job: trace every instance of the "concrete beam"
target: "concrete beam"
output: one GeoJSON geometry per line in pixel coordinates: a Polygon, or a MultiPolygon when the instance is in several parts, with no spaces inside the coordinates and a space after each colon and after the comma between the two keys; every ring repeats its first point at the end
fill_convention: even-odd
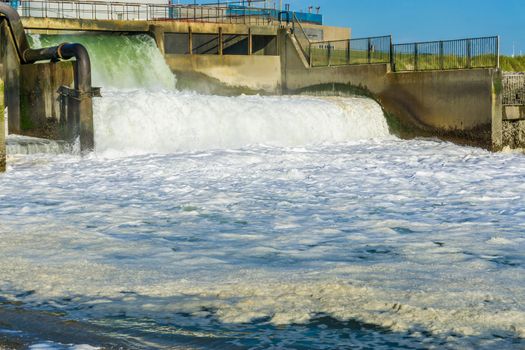
{"type": "Polygon", "coordinates": [[[190,25],[194,33],[218,33],[221,26],[224,34],[247,34],[251,30],[253,35],[276,35],[279,28],[277,25],[260,26],[242,24],[212,23],[173,21],[138,21],[110,20],[70,19],[42,18],[25,17],[21,19],[24,27],[32,32],[37,33],[57,34],[58,33],[83,31],[144,33],[151,32],[152,28],[162,32],[187,33],[190,25]]]}

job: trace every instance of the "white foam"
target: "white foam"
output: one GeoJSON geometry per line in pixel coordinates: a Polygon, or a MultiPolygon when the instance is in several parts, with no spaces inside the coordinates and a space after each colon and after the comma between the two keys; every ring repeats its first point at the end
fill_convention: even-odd
{"type": "Polygon", "coordinates": [[[124,314],[130,317],[170,320],[178,313],[188,313],[199,323],[214,315],[224,324],[248,322],[267,316],[274,324],[304,323],[320,313],[342,320],[355,319],[401,332],[418,331],[445,338],[459,333],[453,344],[478,344],[475,339],[517,339],[525,337],[524,227],[522,175],[525,157],[515,154],[499,154],[432,141],[385,140],[295,148],[265,147],[111,159],[37,156],[42,162],[34,164],[35,155],[19,159],[0,180],[0,289],[7,298],[32,289],[35,293],[19,299],[28,304],[45,302],[67,309],[60,300],[70,298],[72,307],[83,304],[82,317],[93,318],[124,314]],[[426,176],[414,176],[423,170],[426,176]]]}

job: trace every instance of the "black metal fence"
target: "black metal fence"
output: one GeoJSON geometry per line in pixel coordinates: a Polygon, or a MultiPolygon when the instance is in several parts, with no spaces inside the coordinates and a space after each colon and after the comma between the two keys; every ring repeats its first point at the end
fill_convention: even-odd
{"type": "Polygon", "coordinates": [[[455,40],[424,42],[393,45],[393,62],[395,71],[412,71],[435,70],[460,69],[479,68],[491,68],[499,66],[499,37],[496,36],[492,37],[474,38],[455,40]]]}
{"type": "Polygon", "coordinates": [[[503,76],[502,86],[503,84],[503,105],[525,105],[525,73],[505,73],[503,76]]]}
{"type": "Polygon", "coordinates": [[[383,36],[379,37],[374,37],[344,40],[329,41],[313,42],[309,44],[310,60],[311,67],[335,66],[361,64],[390,63],[391,53],[391,36],[383,36]]]}

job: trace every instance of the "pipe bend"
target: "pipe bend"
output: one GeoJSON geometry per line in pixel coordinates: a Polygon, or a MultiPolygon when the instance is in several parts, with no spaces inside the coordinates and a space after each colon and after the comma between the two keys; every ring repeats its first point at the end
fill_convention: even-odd
{"type": "Polygon", "coordinates": [[[58,52],[59,49],[60,56],[64,59],[76,58],[75,77],[75,88],[83,92],[91,92],[91,66],[89,54],[86,48],[82,44],[76,43],[65,43],[56,48],[58,52]]]}

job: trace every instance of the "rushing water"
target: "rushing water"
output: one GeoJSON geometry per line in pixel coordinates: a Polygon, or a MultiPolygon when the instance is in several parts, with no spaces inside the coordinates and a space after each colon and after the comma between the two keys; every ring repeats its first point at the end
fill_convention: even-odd
{"type": "MultiPolygon", "coordinates": [[[[0,335],[10,331],[38,348],[68,348],[70,343],[95,346],[124,343],[139,348],[232,349],[477,348],[523,348],[525,335],[525,210],[524,155],[509,153],[497,154],[434,140],[400,140],[390,135],[379,105],[362,98],[268,97],[252,96],[222,97],[175,91],[172,87],[150,85],[164,75],[159,67],[159,78],[143,82],[148,88],[121,89],[99,73],[97,80],[105,95],[95,105],[96,153],[83,158],[73,155],[10,155],[8,172],[0,177],[0,295],[5,301],[4,312],[0,307],[0,335]],[[8,312],[21,307],[53,324],[53,318],[81,321],[76,327],[113,340],[62,338],[54,333],[8,312]]],[[[158,54],[150,40],[133,38],[135,49],[153,57],[158,54]]],[[[71,332],[69,324],[60,324],[58,333],[71,332]]]]}

